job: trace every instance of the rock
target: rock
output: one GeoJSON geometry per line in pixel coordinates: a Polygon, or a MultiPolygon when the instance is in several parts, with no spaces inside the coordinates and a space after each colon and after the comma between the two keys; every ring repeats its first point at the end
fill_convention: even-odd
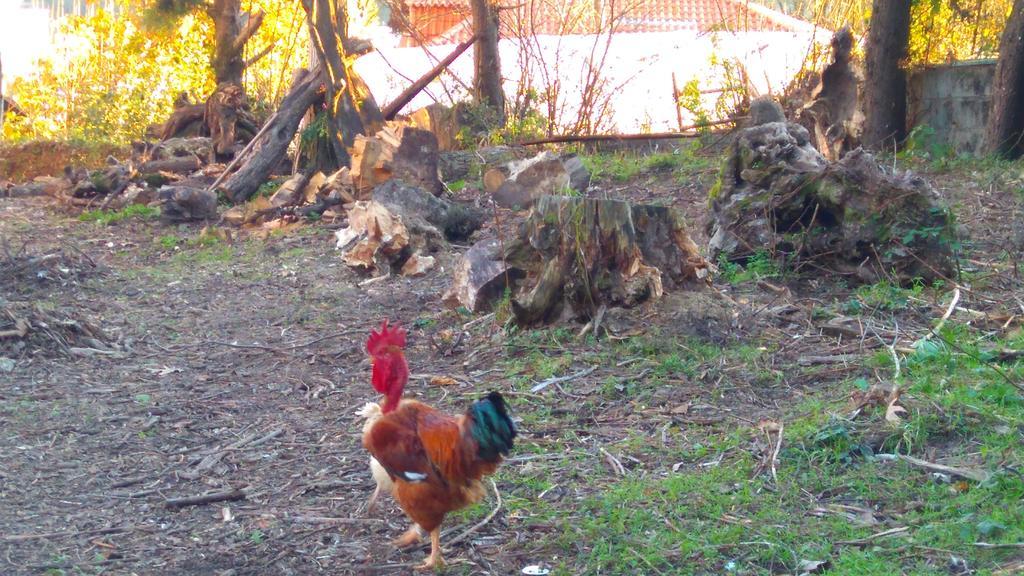
{"type": "Polygon", "coordinates": [[[402,124],[391,122],[372,137],[357,135],[351,153],[351,176],[359,199],[366,199],[373,189],[392,178],[423,189],[437,196],[443,191],[438,175],[438,146],[436,137],[428,131],[402,124]]]}
{"type": "Polygon", "coordinates": [[[172,223],[189,221],[213,219],[217,217],[217,196],[215,192],[206,189],[190,188],[179,186],[165,186],[158,190],[158,199],[161,204],[161,217],[163,221],[172,223]]]}
{"type": "Polygon", "coordinates": [[[590,185],[591,179],[591,174],[580,157],[576,154],[568,154],[561,158],[562,163],[569,176],[569,184],[570,188],[582,194],[586,192],[590,185]]]}
{"type": "Polygon", "coordinates": [[[506,208],[519,209],[529,208],[539,196],[552,195],[550,196],[564,195],[569,188],[570,176],[562,162],[555,154],[545,151],[530,159],[510,163],[503,167],[490,169],[484,176],[485,192],[490,194],[498,205],[506,208]]]}
{"type": "Polygon", "coordinates": [[[519,270],[510,270],[503,261],[501,253],[501,245],[497,239],[489,238],[474,244],[462,257],[455,268],[453,282],[443,297],[444,303],[452,308],[463,306],[474,313],[485,309],[501,298],[507,286],[507,280],[522,278],[523,272],[519,270]]]}
{"type": "Polygon", "coordinates": [[[794,123],[770,122],[741,131],[731,149],[710,196],[711,211],[707,227],[710,257],[742,262],[762,250],[781,263],[813,262],[817,270],[831,270],[859,283],[894,277],[903,284],[918,278],[928,281],[955,275],[952,249],[956,242],[950,214],[928,182],[909,173],[888,173],[881,168],[871,155],[858,148],[836,163],[830,163],[811,145],[807,130],[794,123]]]}
{"type": "Polygon", "coordinates": [[[371,198],[404,217],[408,223],[419,218],[442,232],[447,239],[457,241],[467,238],[482,225],[484,218],[482,212],[471,207],[443,200],[419,188],[402,183],[396,180],[391,180],[375,188],[371,198]]]}

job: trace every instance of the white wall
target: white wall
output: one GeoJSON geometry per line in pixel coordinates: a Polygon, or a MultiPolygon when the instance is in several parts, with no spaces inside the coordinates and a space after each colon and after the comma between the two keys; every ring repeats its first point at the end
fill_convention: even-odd
{"type": "MultiPolygon", "coordinates": [[[[604,69],[609,88],[614,89],[612,130],[621,132],[670,131],[678,127],[672,92],[671,76],[674,72],[680,88],[693,77],[699,79],[704,90],[721,87],[720,68],[712,65],[712,58],[737,59],[744,64],[758,93],[780,92],[799,69],[814,37],[813,33],[766,32],[739,34],[719,33],[715,35],[679,31],[673,32],[638,34],[618,34],[613,37],[604,69]]],[[[360,59],[356,66],[381,104],[389,101],[451,51],[454,46],[434,46],[429,49],[436,59],[430,60],[423,48],[383,48],[360,59]]],[[[557,77],[566,106],[561,112],[563,122],[575,119],[584,72],[584,64],[590,56],[595,38],[584,36],[565,37],[546,36],[536,39],[545,56],[553,82],[557,77]]],[[[451,74],[444,74],[403,110],[407,112],[437,101],[450,104],[449,92],[455,99],[466,98],[465,86],[472,85],[472,47],[451,66],[451,74]]],[[[499,46],[507,96],[515,93],[522,68],[518,40],[504,39],[499,46]]],[[[717,95],[705,95],[705,106],[712,107],[717,95]]],[[[818,41],[827,42],[830,34],[823,30],[818,33],[818,41]]],[[[544,81],[535,70],[532,75],[535,87],[544,81]]]]}

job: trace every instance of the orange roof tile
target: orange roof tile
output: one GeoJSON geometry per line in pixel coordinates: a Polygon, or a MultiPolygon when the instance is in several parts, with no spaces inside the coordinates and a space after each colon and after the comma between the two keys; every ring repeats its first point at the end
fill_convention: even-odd
{"type": "MultiPolygon", "coordinates": [[[[720,30],[736,32],[755,31],[794,31],[811,25],[748,0],[572,0],[564,3],[551,0],[527,0],[517,4],[513,3],[501,10],[501,35],[505,37],[518,37],[532,34],[584,34],[609,30],[610,16],[614,14],[614,31],[622,33],[660,32],[682,30],[705,32],[720,30]]],[[[430,44],[460,43],[471,36],[471,21],[467,18],[438,35],[428,34],[430,44]]],[[[469,8],[469,0],[406,0],[414,19],[417,8],[434,8],[431,13],[441,6],[463,13],[469,8]]]]}

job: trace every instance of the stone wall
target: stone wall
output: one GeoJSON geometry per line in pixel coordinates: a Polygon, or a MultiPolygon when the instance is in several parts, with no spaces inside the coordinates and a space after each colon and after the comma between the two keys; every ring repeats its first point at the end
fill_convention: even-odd
{"type": "Polygon", "coordinates": [[[979,152],[982,144],[991,101],[991,89],[995,68],[995,60],[979,60],[925,68],[914,72],[910,76],[908,100],[908,126],[912,129],[918,126],[927,126],[934,131],[934,139],[924,145],[945,147],[959,155],[973,155],[979,152]]]}

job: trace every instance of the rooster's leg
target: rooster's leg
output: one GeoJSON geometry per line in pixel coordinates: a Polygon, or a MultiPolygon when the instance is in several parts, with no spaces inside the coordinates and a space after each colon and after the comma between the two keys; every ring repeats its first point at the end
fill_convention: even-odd
{"type": "Polygon", "coordinates": [[[381,490],[380,486],[378,485],[368,500],[367,509],[367,514],[374,514],[377,508],[377,503],[381,490]]]}
{"type": "Polygon", "coordinates": [[[431,542],[431,553],[425,562],[416,567],[417,569],[424,570],[437,570],[443,568],[445,564],[442,555],[440,540],[440,528],[438,527],[430,532],[431,542]]]}
{"type": "Polygon", "coordinates": [[[403,548],[420,542],[421,536],[418,526],[414,524],[400,537],[392,542],[397,548],[403,548]]]}

